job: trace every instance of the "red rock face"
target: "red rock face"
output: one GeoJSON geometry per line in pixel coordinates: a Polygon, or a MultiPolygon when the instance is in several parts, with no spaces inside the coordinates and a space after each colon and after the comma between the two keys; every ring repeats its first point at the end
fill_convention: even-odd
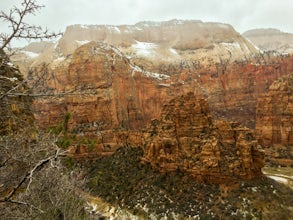
{"type": "Polygon", "coordinates": [[[160,79],[160,75],[142,71],[137,67],[130,63],[130,61],[117,50],[105,44],[91,43],[80,48],[75,52],[69,64],[57,68],[52,72],[50,77],[47,81],[46,89],[61,94],[59,98],[53,97],[54,98],[47,97],[35,101],[35,114],[36,120],[41,127],[46,128],[57,125],[63,121],[64,115],[69,112],[71,115],[68,126],[68,131],[81,136],[85,135],[95,138],[102,132],[103,140],[99,140],[99,144],[114,146],[119,139],[115,134],[126,130],[135,131],[142,129],[150,120],[159,114],[163,100],[167,99],[169,87],[161,85],[168,82],[160,79]]]}
{"type": "MultiPolygon", "coordinates": [[[[224,118],[229,121],[236,121],[251,128],[255,126],[255,114],[258,95],[265,93],[271,83],[277,78],[293,69],[293,57],[285,57],[271,60],[271,64],[261,65],[242,63],[235,63],[222,65],[212,64],[208,65],[188,63],[181,65],[175,63],[164,71],[167,75],[152,73],[159,69],[154,63],[150,68],[153,72],[144,71],[143,61],[141,68],[136,66],[117,49],[106,44],[93,42],[78,48],[70,59],[66,59],[61,65],[50,70],[50,77],[47,82],[47,89],[63,95],[57,97],[38,99],[35,104],[36,119],[40,126],[46,128],[57,125],[63,121],[64,115],[70,111],[71,115],[68,126],[68,131],[81,137],[85,136],[97,141],[97,149],[112,151],[125,144],[132,144],[137,145],[143,143],[141,130],[146,128],[151,120],[159,117],[164,105],[176,97],[190,93],[203,96],[207,99],[211,114],[218,119],[224,118]]],[[[181,128],[192,129],[186,125],[181,128]]],[[[185,129],[179,132],[188,133],[185,129]]],[[[244,177],[251,174],[244,173],[244,177]]],[[[205,121],[200,121],[204,126],[205,121]]]]}
{"type": "Polygon", "coordinates": [[[207,101],[201,97],[197,97],[192,93],[172,99],[168,104],[164,105],[160,118],[152,122],[152,127],[150,135],[147,139],[144,149],[145,153],[143,160],[151,162],[152,166],[162,171],[174,171],[178,170],[189,173],[199,180],[204,181],[221,183],[233,178],[250,179],[260,175],[263,164],[263,154],[260,150],[257,142],[252,131],[246,128],[241,127],[234,123],[229,123],[225,121],[214,121],[211,116],[207,101]]]}
{"type": "Polygon", "coordinates": [[[225,119],[239,122],[243,125],[253,129],[255,128],[255,115],[258,96],[266,93],[273,81],[293,70],[293,57],[289,57],[278,60],[272,60],[270,64],[263,65],[245,64],[246,65],[238,64],[234,64],[228,65],[225,71],[212,69],[202,71],[197,78],[208,99],[213,115],[219,118],[224,117],[225,119]]]}
{"type": "Polygon", "coordinates": [[[267,147],[268,147],[267,152],[268,156],[271,160],[283,165],[293,165],[293,75],[289,74],[288,76],[281,77],[272,84],[269,89],[268,93],[260,97],[258,101],[256,120],[256,130],[258,137],[260,143],[267,147]]]}

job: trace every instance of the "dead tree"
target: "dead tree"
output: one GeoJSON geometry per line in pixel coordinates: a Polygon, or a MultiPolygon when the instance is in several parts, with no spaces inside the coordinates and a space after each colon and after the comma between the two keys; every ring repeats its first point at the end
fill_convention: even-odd
{"type": "Polygon", "coordinates": [[[38,4],[36,0],[23,0],[20,6],[14,6],[10,9],[8,13],[3,12],[5,11],[0,11],[0,22],[7,24],[9,31],[0,33],[0,50],[10,49],[10,44],[13,39],[17,40],[22,39],[47,39],[56,37],[62,33],[57,33],[49,31],[46,27],[45,29],[40,26],[35,25],[31,24],[25,22],[25,18],[30,15],[35,15],[40,9],[45,6],[38,4]]]}

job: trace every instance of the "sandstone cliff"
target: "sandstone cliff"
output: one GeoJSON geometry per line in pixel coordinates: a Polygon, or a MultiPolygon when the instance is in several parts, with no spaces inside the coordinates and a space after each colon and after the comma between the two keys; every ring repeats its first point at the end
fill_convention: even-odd
{"type": "Polygon", "coordinates": [[[51,94],[58,94],[57,98],[52,96],[45,96],[35,101],[35,107],[36,119],[41,127],[55,126],[62,122],[64,115],[69,112],[71,116],[68,127],[69,131],[79,135],[92,136],[96,139],[99,135],[98,142],[101,146],[118,146],[122,138],[137,139],[129,134],[118,135],[123,131],[135,131],[146,127],[150,120],[159,116],[163,105],[176,96],[190,92],[203,95],[207,98],[213,117],[239,122],[244,125],[254,129],[256,105],[258,96],[266,92],[270,84],[277,78],[293,69],[292,57],[273,58],[270,65],[263,65],[235,62],[228,65],[212,65],[205,67],[198,63],[194,65],[188,61],[183,65],[175,63],[164,71],[157,73],[149,71],[145,68],[136,66],[133,61],[116,48],[103,43],[97,43],[91,42],[80,47],[73,54],[57,64],[53,63],[49,67],[44,90],[51,94]]]}
{"type": "Polygon", "coordinates": [[[72,57],[63,62],[47,75],[45,90],[48,94],[60,94],[57,96],[45,96],[35,101],[35,114],[36,120],[41,127],[45,128],[51,126],[55,126],[62,122],[64,117],[68,112],[72,115],[68,125],[68,131],[79,136],[93,136],[98,139],[98,145],[111,147],[116,146],[122,146],[115,134],[127,130],[135,131],[141,129],[153,118],[159,114],[161,107],[161,103],[168,99],[169,88],[167,84],[169,80],[169,76],[161,74],[145,71],[131,63],[129,59],[125,56],[117,49],[106,44],[93,42],[83,46],[76,50],[72,57]]]}
{"type": "Polygon", "coordinates": [[[251,179],[261,175],[261,169],[263,165],[263,154],[260,149],[252,131],[249,129],[241,127],[236,123],[229,123],[225,121],[215,121],[211,116],[207,101],[201,97],[194,96],[193,92],[186,95],[177,97],[173,99],[168,103],[164,105],[160,118],[152,122],[152,127],[150,137],[144,138],[147,140],[144,149],[144,160],[150,162],[152,166],[163,171],[174,171],[178,170],[189,173],[199,180],[211,182],[224,182],[230,179],[251,179]]]}
{"type": "MultiPolygon", "coordinates": [[[[258,50],[249,42],[233,29],[231,25],[219,23],[204,22],[191,20],[190,21],[180,20],[172,20],[164,22],[141,22],[134,25],[123,25],[119,26],[103,25],[73,25],[68,27],[59,41],[54,44],[42,43],[38,46],[35,44],[22,49],[21,58],[31,58],[30,65],[35,66],[43,62],[55,62],[73,53],[78,47],[91,41],[103,42],[115,46],[128,56],[135,60],[135,62],[140,63],[141,59],[145,60],[156,65],[160,63],[171,63],[175,61],[195,59],[207,64],[211,61],[220,63],[224,60],[234,61],[235,60],[249,60],[258,54],[258,50]]],[[[21,60],[20,57],[15,56],[15,60],[21,60]]]]}
{"type": "Polygon", "coordinates": [[[277,52],[281,54],[292,54],[293,52],[293,34],[289,33],[286,33],[276,29],[269,28],[267,29],[255,29],[244,32],[246,33],[241,34],[248,39],[254,44],[262,50],[265,51],[273,51],[277,52]]]}
{"type": "MultiPolygon", "coordinates": [[[[162,170],[169,171],[180,169],[185,172],[189,172],[197,178],[205,181],[216,182],[226,181],[234,175],[238,178],[249,179],[260,175],[261,161],[261,154],[250,130],[241,128],[234,124],[230,124],[224,121],[213,121],[207,100],[197,98],[193,94],[204,96],[203,92],[194,80],[183,77],[178,81],[177,76],[170,76],[146,71],[136,66],[116,48],[103,43],[91,42],[77,49],[73,55],[51,71],[47,80],[46,91],[58,95],[51,98],[46,96],[35,101],[35,119],[41,127],[55,126],[62,122],[65,115],[70,112],[71,116],[65,129],[79,139],[85,137],[96,141],[92,153],[102,152],[112,152],[119,147],[125,145],[138,146],[145,146],[145,159],[153,164],[159,163],[162,170]],[[158,124],[160,131],[151,130],[147,127],[151,120],[159,117],[160,114],[164,118],[162,124],[158,124]],[[159,132],[163,132],[158,136],[148,136],[159,132]],[[167,119],[164,114],[170,114],[172,118],[167,119]],[[230,155],[229,159],[224,159],[226,154],[230,155]],[[166,150],[165,145],[171,148],[166,150]],[[164,154],[165,150],[170,152],[164,154]]],[[[72,151],[79,154],[89,152],[81,144],[72,151]]]]}
{"type": "MultiPolygon", "coordinates": [[[[46,93],[36,100],[34,105],[36,121],[41,127],[46,128],[60,124],[68,112],[71,116],[67,128],[69,132],[78,136],[96,140],[96,146],[102,151],[112,151],[123,143],[141,143],[140,130],[146,127],[149,122],[160,115],[163,105],[175,97],[191,92],[203,96],[207,99],[212,116],[217,119],[224,119],[230,121],[236,121],[243,125],[255,129],[257,99],[267,92],[270,85],[277,79],[287,74],[293,70],[293,56],[258,56],[259,52],[230,26],[216,23],[205,23],[198,21],[180,21],[174,20],[167,22],[144,22],[131,26],[84,26],[80,25],[70,26],[57,44],[44,44],[39,48],[33,45],[25,49],[38,54],[26,66],[42,69],[39,64],[45,61],[50,63],[44,70],[46,74],[43,85],[36,90],[39,94],[46,93]],[[115,46],[111,46],[106,43],[88,42],[91,40],[109,42],[115,46]]],[[[26,75],[30,82],[36,81],[40,76],[31,75],[35,71],[31,71],[26,75]]],[[[17,61],[22,62],[21,56],[17,61]]]]}
{"type": "Polygon", "coordinates": [[[256,118],[256,131],[258,135],[260,143],[268,148],[266,151],[270,161],[278,163],[284,165],[293,165],[293,94],[293,74],[288,75],[280,78],[273,83],[270,87],[268,93],[260,97],[258,101],[257,111],[256,118]]]}

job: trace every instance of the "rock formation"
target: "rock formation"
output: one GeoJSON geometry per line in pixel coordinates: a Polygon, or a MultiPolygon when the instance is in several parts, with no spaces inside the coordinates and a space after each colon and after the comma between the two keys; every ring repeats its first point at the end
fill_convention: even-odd
{"type": "MultiPolygon", "coordinates": [[[[258,54],[258,50],[249,42],[234,30],[232,26],[227,24],[196,21],[171,20],[164,22],[141,22],[134,25],[123,25],[119,26],[103,25],[74,25],[67,27],[61,39],[55,45],[43,44],[38,47],[32,45],[23,49],[22,59],[27,58],[31,55],[32,61],[30,65],[35,66],[43,62],[52,63],[73,53],[78,47],[91,41],[102,42],[115,46],[128,56],[132,58],[137,64],[141,63],[142,59],[146,61],[151,65],[164,64],[171,64],[175,61],[188,60],[199,60],[203,63],[208,64],[212,61],[219,63],[223,60],[228,60],[232,61],[237,60],[249,59],[258,54]]],[[[21,61],[19,56],[14,58],[21,61]]]]}
{"type": "MultiPolygon", "coordinates": [[[[66,114],[70,113],[71,117],[66,127],[71,134],[96,140],[96,148],[112,151],[123,144],[141,144],[141,129],[145,129],[149,122],[160,115],[164,105],[174,98],[191,92],[206,97],[213,118],[239,122],[239,123],[254,130],[256,118],[256,109],[258,97],[264,95],[275,80],[287,74],[293,70],[293,56],[277,56],[269,54],[265,55],[242,37],[229,25],[214,23],[205,23],[198,21],[183,21],[173,20],[168,22],[143,22],[135,25],[115,26],[76,25],[68,27],[63,37],[55,44],[32,45],[24,49],[38,55],[30,59],[27,55],[27,63],[22,69],[32,67],[46,72],[44,82],[35,92],[46,95],[38,97],[34,104],[36,120],[40,127],[45,128],[56,126],[62,122],[66,114]],[[42,70],[43,66],[38,65],[44,61],[50,63],[42,70]]],[[[27,71],[26,76],[31,83],[38,80],[39,76],[31,75],[36,71],[27,71]]],[[[13,60],[20,64],[23,60],[21,56],[13,60]]]]}
{"type": "Polygon", "coordinates": [[[142,128],[153,118],[157,115],[159,115],[161,104],[168,97],[169,87],[165,85],[167,84],[170,76],[145,71],[134,65],[117,49],[106,44],[93,42],[79,48],[75,52],[72,57],[65,61],[52,72],[52,70],[46,80],[46,92],[50,94],[60,94],[57,96],[45,96],[35,101],[35,108],[36,120],[41,127],[45,128],[51,126],[55,126],[62,122],[63,118],[66,113],[70,113],[71,117],[68,127],[69,132],[79,135],[93,136],[99,139],[98,143],[104,145],[115,146],[119,145],[116,140],[115,131],[123,131],[128,130],[135,131],[142,128]]]}
{"type": "Polygon", "coordinates": [[[262,50],[265,51],[274,51],[281,54],[292,54],[293,52],[293,34],[289,33],[286,33],[276,29],[269,28],[267,29],[255,29],[244,32],[246,33],[241,34],[248,39],[254,44],[262,50]]]}
{"type": "Polygon", "coordinates": [[[207,101],[201,97],[196,97],[192,92],[186,95],[177,97],[173,99],[168,103],[164,105],[160,118],[157,120],[152,121],[152,127],[150,137],[146,138],[147,142],[144,148],[145,153],[142,160],[150,162],[152,166],[163,171],[174,171],[178,170],[189,173],[196,178],[203,181],[214,182],[224,182],[230,179],[238,178],[239,179],[251,179],[257,176],[261,175],[261,169],[263,165],[263,154],[260,150],[253,133],[250,129],[241,127],[236,123],[229,123],[225,121],[215,121],[211,116],[207,101]]]}
{"type": "Polygon", "coordinates": [[[52,93],[56,96],[45,96],[35,101],[35,117],[37,122],[41,127],[46,128],[60,124],[67,113],[71,114],[67,130],[73,134],[95,140],[98,149],[111,152],[122,144],[141,144],[141,135],[138,131],[145,128],[152,119],[156,118],[160,115],[163,105],[175,97],[190,92],[204,96],[208,101],[211,112],[214,118],[237,122],[250,128],[255,128],[255,115],[258,96],[264,94],[274,80],[293,69],[292,57],[273,58],[271,65],[262,65],[247,63],[233,63],[226,66],[211,65],[210,67],[200,67],[188,65],[181,67],[175,63],[173,66],[177,73],[171,74],[168,70],[162,73],[154,73],[137,66],[118,49],[107,44],[91,42],[80,47],[70,56],[52,67],[48,71],[45,90],[50,94],[52,93]]]}
{"type": "Polygon", "coordinates": [[[280,78],[273,83],[270,87],[268,93],[260,97],[258,101],[257,111],[256,118],[256,130],[259,140],[259,142],[268,148],[266,151],[268,155],[269,160],[278,164],[287,165],[293,165],[293,74],[288,75],[280,78]]]}

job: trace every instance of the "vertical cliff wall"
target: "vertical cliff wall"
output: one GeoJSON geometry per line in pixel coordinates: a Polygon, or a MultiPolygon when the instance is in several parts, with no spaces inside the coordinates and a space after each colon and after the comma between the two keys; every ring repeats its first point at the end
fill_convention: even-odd
{"type": "Polygon", "coordinates": [[[267,147],[267,153],[270,160],[284,165],[293,165],[293,74],[288,75],[280,78],[273,83],[270,87],[268,93],[260,97],[258,101],[256,119],[256,130],[260,143],[267,147]]]}

